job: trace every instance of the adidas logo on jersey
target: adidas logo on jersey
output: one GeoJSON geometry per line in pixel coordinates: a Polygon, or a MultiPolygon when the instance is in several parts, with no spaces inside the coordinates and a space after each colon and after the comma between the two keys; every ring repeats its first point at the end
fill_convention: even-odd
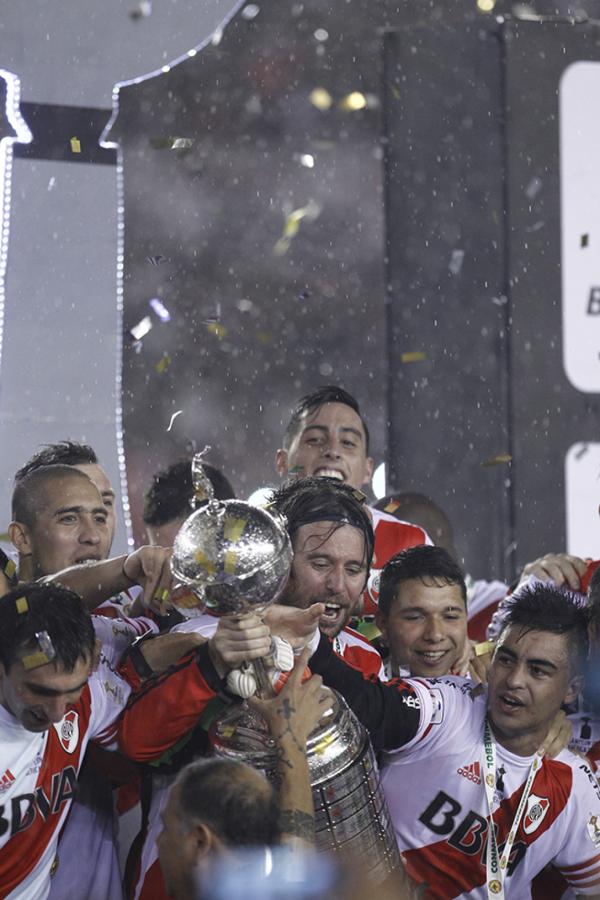
{"type": "Polygon", "coordinates": [[[8,789],[12,785],[16,778],[8,768],[0,780],[0,793],[1,793],[8,789]]]}
{"type": "Polygon", "coordinates": [[[481,769],[480,764],[478,761],[461,768],[457,769],[457,774],[458,774],[477,784],[481,784],[481,769]]]}

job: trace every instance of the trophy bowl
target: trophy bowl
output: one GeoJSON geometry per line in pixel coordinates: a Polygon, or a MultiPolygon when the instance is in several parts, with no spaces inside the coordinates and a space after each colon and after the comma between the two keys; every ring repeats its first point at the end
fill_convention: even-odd
{"type": "Polygon", "coordinates": [[[188,586],[205,607],[207,612],[215,616],[240,615],[253,611],[261,612],[278,598],[288,578],[293,552],[283,517],[239,500],[212,501],[193,512],[183,524],[174,541],[171,565],[173,576],[180,583],[188,586]]]}

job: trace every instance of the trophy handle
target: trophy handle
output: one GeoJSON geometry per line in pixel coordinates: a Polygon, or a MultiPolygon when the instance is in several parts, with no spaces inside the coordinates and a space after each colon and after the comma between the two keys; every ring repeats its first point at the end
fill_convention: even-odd
{"type": "Polygon", "coordinates": [[[252,660],[252,666],[256,680],[257,686],[257,690],[256,695],[262,699],[268,699],[277,696],[267,672],[265,662],[263,658],[252,660]]]}

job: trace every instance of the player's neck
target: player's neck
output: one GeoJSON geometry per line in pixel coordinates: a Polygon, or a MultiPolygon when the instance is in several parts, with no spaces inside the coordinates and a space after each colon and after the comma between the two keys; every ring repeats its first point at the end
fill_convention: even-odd
{"type": "Polygon", "coordinates": [[[497,744],[516,756],[525,757],[532,757],[541,746],[548,733],[548,726],[541,727],[535,730],[527,732],[515,734],[509,734],[498,728],[490,717],[490,725],[497,744]]]}

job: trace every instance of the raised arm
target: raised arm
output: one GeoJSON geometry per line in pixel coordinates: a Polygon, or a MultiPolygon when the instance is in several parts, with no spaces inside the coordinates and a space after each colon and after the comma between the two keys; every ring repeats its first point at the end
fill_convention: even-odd
{"type": "Polygon", "coordinates": [[[298,659],[284,687],[276,697],[266,700],[253,697],[248,701],[265,719],[278,747],[278,769],[281,781],[279,790],[282,842],[294,847],[303,848],[314,843],[314,807],[306,751],[307,738],[315,728],[332,701],[331,692],[324,688],[320,676],[314,675],[303,683],[302,678],[308,659],[308,651],[304,651],[298,659]]]}
{"type": "Polygon", "coordinates": [[[254,614],[239,620],[220,619],[215,634],[195,651],[184,657],[162,675],[148,679],[130,698],[118,729],[120,749],[130,758],[141,762],[158,758],[195,727],[198,719],[210,701],[225,688],[225,679],[229,670],[244,661],[264,656],[269,652],[271,641],[269,629],[254,614]]]}

